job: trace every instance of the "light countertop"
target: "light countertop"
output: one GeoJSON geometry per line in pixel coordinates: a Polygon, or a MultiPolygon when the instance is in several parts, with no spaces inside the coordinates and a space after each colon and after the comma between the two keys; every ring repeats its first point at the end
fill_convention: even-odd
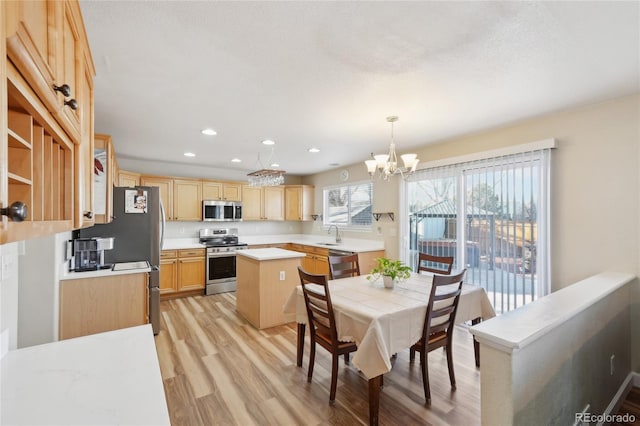
{"type": "MultiPolygon", "coordinates": [[[[334,245],[335,239],[333,235],[327,235],[323,233],[322,235],[310,234],[290,234],[274,235],[246,236],[240,235],[239,241],[251,245],[294,243],[343,251],[359,252],[366,252],[384,250],[384,241],[367,239],[343,238],[341,243],[334,245]],[[332,244],[327,246],[326,242],[332,244]]],[[[162,250],[173,250],[184,249],[203,248],[204,246],[200,243],[198,238],[166,238],[162,250]]]]}
{"type": "Polygon", "coordinates": [[[1,423],[15,425],[53,424],[66,425],[170,425],[169,417],[151,325],[141,326],[92,335],[9,351],[1,360],[1,423]]]}
{"type": "Polygon", "coordinates": [[[152,268],[148,267],[143,268],[131,269],[116,271],[110,269],[106,269],[93,271],[84,271],[82,272],[68,271],[67,268],[60,268],[59,279],[62,280],[67,280],[89,278],[109,277],[119,275],[124,275],[128,274],[150,272],[152,268]]]}
{"type": "Polygon", "coordinates": [[[251,249],[235,251],[238,256],[243,256],[257,260],[261,261],[274,260],[284,259],[299,258],[305,257],[304,253],[288,250],[277,248],[265,248],[261,249],[251,249]]]}

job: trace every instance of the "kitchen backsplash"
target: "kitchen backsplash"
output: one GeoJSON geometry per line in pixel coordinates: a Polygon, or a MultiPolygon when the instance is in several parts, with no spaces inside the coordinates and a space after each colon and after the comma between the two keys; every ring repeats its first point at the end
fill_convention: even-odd
{"type": "Polygon", "coordinates": [[[166,222],[165,238],[197,238],[200,229],[209,228],[238,228],[238,233],[241,239],[243,235],[263,235],[286,234],[301,234],[303,229],[301,223],[297,222],[255,222],[166,222]]]}

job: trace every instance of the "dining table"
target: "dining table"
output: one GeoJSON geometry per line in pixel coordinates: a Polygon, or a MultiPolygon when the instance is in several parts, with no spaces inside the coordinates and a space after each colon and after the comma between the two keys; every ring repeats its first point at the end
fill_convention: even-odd
{"type": "MultiPolygon", "coordinates": [[[[339,341],[354,341],[358,348],[353,354],[352,363],[368,379],[369,405],[369,424],[378,425],[379,399],[383,375],[392,369],[391,356],[410,347],[421,338],[433,277],[430,273],[411,273],[410,277],[395,283],[394,288],[385,288],[381,279],[375,280],[366,275],[328,281],[339,341]]],[[[493,317],[496,315],[484,289],[477,286],[463,284],[455,320],[456,324],[470,322],[474,324],[493,317]]],[[[299,284],[292,292],[283,308],[285,313],[295,313],[298,334],[297,339],[297,366],[302,367],[305,331],[308,320],[302,288],[299,284]]],[[[475,343],[476,366],[479,362],[479,351],[475,343]]]]}

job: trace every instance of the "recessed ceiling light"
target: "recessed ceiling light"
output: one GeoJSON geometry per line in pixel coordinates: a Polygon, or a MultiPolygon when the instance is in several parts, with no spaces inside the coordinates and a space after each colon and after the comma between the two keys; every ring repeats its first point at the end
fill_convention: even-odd
{"type": "Polygon", "coordinates": [[[267,145],[275,145],[275,142],[273,140],[267,139],[262,141],[262,144],[267,145]]]}
{"type": "Polygon", "coordinates": [[[308,149],[308,152],[313,153],[317,153],[321,151],[317,148],[313,147],[308,149]]]}
{"type": "Polygon", "coordinates": [[[190,152],[186,152],[185,151],[184,156],[189,157],[194,157],[197,155],[194,153],[190,152]]]}
{"type": "Polygon", "coordinates": [[[277,163],[273,163],[269,165],[271,166],[269,167],[277,168],[281,166],[277,163]]]}
{"type": "Polygon", "coordinates": [[[214,129],[208,128],[201,130],[201,133],[205,135],[212,136],[217,135],[217,133],[214,129]]]}
{"type": "Polygon", "coordinates": [[[242,160],[237,158],[233,158],[231,161],[231,162],[238,163],[242,162],[242,160]]]}

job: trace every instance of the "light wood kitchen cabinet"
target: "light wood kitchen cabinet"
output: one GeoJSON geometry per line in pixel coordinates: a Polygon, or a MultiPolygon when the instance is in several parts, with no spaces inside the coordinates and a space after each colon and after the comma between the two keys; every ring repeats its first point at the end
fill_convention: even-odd
{"type": "Polygon", "coordinates": [[[173,220],[180,221],[202,221],[202,185],[201,180],[173,179],[173,196],[174,200],[173,213],[173,220]]]}
{"type": "Polygon", "coordinates": [[[173,179],[171,178],[156,176],[146,176],[144,175],[140,177],[140,186],[154,186],[159,187],[160,196],[165,212],[166,220],[169,221],[174,220],[173,203],[173,179]]]}
{"type": "Polygon", "coordinates": [[[207,180],[203,180],[202,185],[202,200],[242,201],[242,186],[240,183],[224,182],[220,182],[207,180]]]}
{"type": "Polygon", "coordinates": [[[59,339],[66,339],[145,324],[149,322],[148,299],[148,273],[135,273],[129,274],[90,278],[84,278],[60,281],[59,339]]]}
{"type": "Polygon", "coordinates": [[[81,139],[80,87],[83,79],[81,65],[84,53],[89,51],[87,38],[78,1],[71,0],[57,1],[4,1],[5,13],[7,56],[39,97],[47,110],[52,113],[65,131],[76,144],[81,139]]]}
{"type": "Polygon", "coordinates": [[[140,180],[141,174],[127,171],[119,170],[118,173],[118,186],[123,187],[134,187],[140,185],[140,180]]]}
{"type": "Polygon", "coordinates": [[[192,249],[190,250],[179,250],[178,267],[178,291],[203,290],[205,287],[205,274],[206,260],[205,249],[192,249]]]}
{"type": "Polygon", "coordinates": [[[74,181],[75,192],[74,223],[74,228],[82,228],[92,226],[96,223],[96,214],[94,206],[94,122],[93,118],[94,106],[93,71],[86,60],[80,76],[78,99],[80,107],[81,142],[75,147],[75,165],[76,177],[74,181]]]}
{"type": "Polygon", "coordinates": [[[94,198],[95,220],[96,223],[108,223],[112,221],[113,213],[112,199],[113,195],[113,179],[114,171],[113,156],[114,158],[112,140],[111,136],[103,134],[95,134],[93,163],[94,188],[95,200],[94,198]]]}
{"type": "Polygon", "coordinates": [[[313,274],[318,274],[329,275],[329,268],[328,259],[329,251],[328,249],[294,243],[289,243],[286,249],[300,252],[306,255],[302,260],[302,268],[306,271],[313,274]]]}
{"type": "Polygon", "coordinates": [[[237,270],[236,310],[256,328],[263,329],[295,321],[295,313],[284,314],[283,308],[291,294],[300,282],[297,269],[300,264],[300,258],[286,258],[266,260],[258,260],[245,256],[237,255],[237,270]]]}
{"type": "Polygon", "coordinates": [[[160,267],[160,294],[162,295],[175,293],[178,289],[178,266],[178,259],[177,250],[161,250],[160,267]]]}
{"type": "Polygon", "coordinates": [[[280,186],[274,187],[251,187],[246,185],[242,187],[243,210],[243,221],[267,220],[278,221],[284,220],[284,188],[280,186]]]}
{"type": "Polygon", "coordinates": [[[311,221],[314,207],[314,187],[307,185],[293,185],[285,187],[285,220],[290,221],[311,221]]]}
{"type": "Polygon", "coordinates": [[[6,42],[0,51],[8,60],[3,62],[1,68],[3,100],[0,104],[0,122],[3,126],[0,144],[0,188],[8,190],[0,193],[1,207],[6,207],[16,201],[24,201],[28,210],[27,220],[19,223],[2,220],[0,242],[4,243],[66,231],[93,224],[93,196],[92,192],[93,154],[93,77],[95,72],[78,3],[72,0],[59,1],[6,1],[2,3],[2,27],[0,34],[6,42]],[[63,89],[57,90],[53,87],[66,85],[63,89]]]}
{"type": "Polygon", "coordinates": [[[197,248],[195,249],[165,250],[161,251],[160,270],[160,290],[162,298],[191,295],[200,292],[205,288],[206,252],[204,248],[197,248]]]}

